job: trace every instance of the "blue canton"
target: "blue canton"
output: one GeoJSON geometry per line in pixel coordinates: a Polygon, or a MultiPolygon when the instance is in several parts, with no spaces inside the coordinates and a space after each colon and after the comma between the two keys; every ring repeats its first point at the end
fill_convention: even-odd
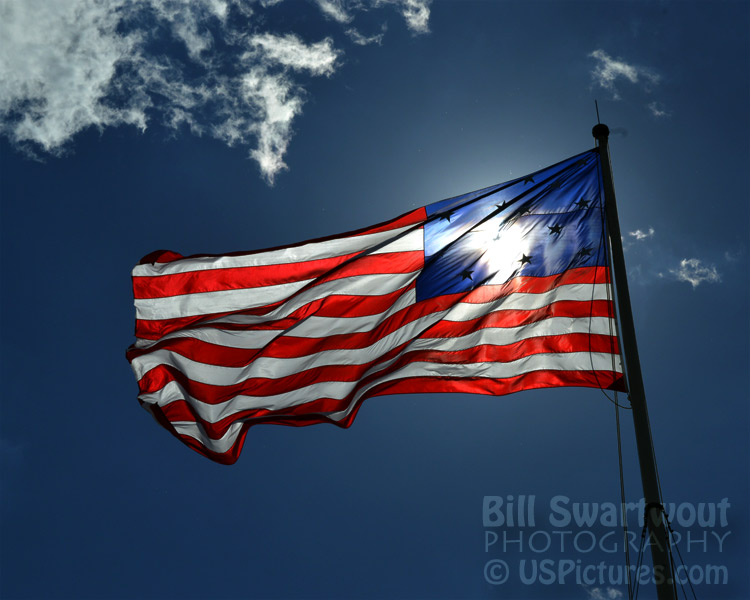
{"type": "Polygon", "coordinates": [[[484,284],[502,284],[517,276],[547,277],[578,267],[605,266],[607,258],[604,240],[604,209],[598,151],[593,149],[527,176],[426,206],[428,219],[424,226],[425,265],[416,283],[417,301],[445,294],[464,293],[484,284]]]}

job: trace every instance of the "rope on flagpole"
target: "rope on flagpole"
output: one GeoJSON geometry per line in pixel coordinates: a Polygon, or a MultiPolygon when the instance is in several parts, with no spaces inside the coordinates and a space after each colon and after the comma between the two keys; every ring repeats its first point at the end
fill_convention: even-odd
{"type": "Polygon", "coordinates": [[[644,512],[644,521],[641,536],[635,570],[635,575],[636,575],[633,593],[633,600],[637,600],[639,590],[640,582],[639,572],[642,565],[644,553],[645,541],[648,526],[647,523],[645,510],[644,512]]]}
{"type": "Polygon", "coordinates": [[[649,419],[637,345],[619,226],[613,179],[608,146],[609,127],[600,123],[591,130],[599,149],[602,174],[602,182],[607,209],[607,226],[612,256],[612,265],[620,328],[624,335],[621,339],[622,352],[627,376],[628,395],[632,409],[642,485],[646,502],[650,508],[645,511],[649,531],[655,542],[650,546],[655,576],[654,582],[659,600],[676,600],[676,586],[667,531],[660,512],[654,507],[654,503],[661,503],[662,493],[658,472],[655,464],[653,439],[649,419]]]}
{"type": "MultiPolygon", "coordinates": [[[[683,569],[687,570],[685,562],[681,554],[678,543],[674,538],[674,532],[673,530],[667,514],[663,506],[660,506],[661,510],[664,516],[670,543],[676,550],[683,569]]],[[[672,552],[671,556],[672,560],[672,572],[675,579],[680,585],[684,596],[687,600],[687,593],[683,581],[675,576],[674,555],[672,552]]],[[[689,576],[688,575],[687,579],[693,598],[697,600],[697,596],[689,576]]]]}
{"type": "MultiPolygon", "coordinates": [[[[618,461],[620,495],[620,504],[627,578],[628,598],[634,600],[633,593],[634,593],[632,580],[627,517],[623,461],[621,426],[619,411],[621,407],[617,391],[614,391],[614,400],[611,400],[604,390],[600,387],[601,391],[614,406],[615,414],[618,461]]],[[[604,194],[601,185],[601,175],[597,180],[601,202],[602,233],[601,237],[600,248],[605,254],[605,262],[608,268],[611,264],[611,257],[607,243],[606,226],[606,214],[604,206],[604,194]]],[[[610,339],[620,339],[617,329],[617,322],[614,318],[609,320],[609,327],[610,339]]],[[[612,296],[612,283],[606,286],[607,302],[614,307],[614,300],[612,296]]],[[[611,367],[612,373],[616,373],[616,361],[614,347],[611,351],[611,367]]],[[[630,410],[630,406],[621,408],[630,410]]],[[[598,170],[602,168],[599,162],[598,170]]],[[[598,117],[598,104],[597,106],[597,119],[598,117]]]]}

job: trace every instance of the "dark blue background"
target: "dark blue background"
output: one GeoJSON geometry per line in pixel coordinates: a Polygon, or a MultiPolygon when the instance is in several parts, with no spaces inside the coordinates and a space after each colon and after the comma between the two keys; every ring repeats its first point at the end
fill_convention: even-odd
{"type": "MultiPolygon", "coordinates": [[[[368,226],[420,206],[531,173],[592,146],[593,98],[614,134],[610,141],[640,352],[663,491],[668,502],[731,502],[724,552],[714,544],[682,553],[690,563],[727,565],[729,584],[697,587],[698,598],[743,598],[750,587],[746,567],[750,557],[748,356],[749,86],[748,4],[741,2],[653,3],[435,2],[428,35],[414,37],[392,12],[383,46],[355,47],[311,5],[282,3],[257,27],[296,32],[311,43],[332,34],[347,60],[333,76],[314,80],[286,157],[290,169],[268,188],[244,149],[152,126],[143,134],[130,127],[84,131],[66,156],[35,162],[0,140],[2,402],[0,414],[0,596],[19,598],[588,598],[594,593],[580,585],[489,585],[482,574],[486,561],[500,555],[484,551],[483,496],[536,494],[540,510],[556,493],[587,502],[619,500],[614,407],[598,390],[543,390],[499,398],[448,394],[380,397],[366,401],[352,429],[262,426],[250,431],[241,460],[230,468],[211,463],[174,440],[137,406],[137,387],[123,353],[134,337],[130,269],[146,253],[164,247],[186,255],[260,249],[368,226]],[[661,72],[663,81],[651,93],[620,79],[621,101],[591,85],[592,51],[598,49],[661,72]],[[693,287],[670,274],[685,257],[716,265],[722,280],[693,287]],[[657,120],[645,107],[656,97],[673,116],[657,120]],[[627,232],[651,228],[655,235],[639,244],[627,232]]],[[[642,497],[629,413],[622,415],[625,480],[629,500],[642,497]]],[[[611,556],[568,553],[566,557],[596,562],[611,556]]],[[[654,598],[653,590],[643,587],[640,598],[654,598]]]]}

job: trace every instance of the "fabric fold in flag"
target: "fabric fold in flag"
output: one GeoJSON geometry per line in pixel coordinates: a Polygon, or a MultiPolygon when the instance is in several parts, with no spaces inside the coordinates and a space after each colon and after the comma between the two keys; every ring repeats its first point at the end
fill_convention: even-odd
{"type": "Polygon", "coordinates": [[[132,270],[136,315],[136,340],[126,353],[138,381],[140,403],[169,431],[201,454],[226,465],[237,461],[249,427],[262,422],[297,426],[328,422],[348,428],[365,398],[384,394],[453,392],[502,395],[533,388],[576,386],[624,390],[608,261],[605,214],[598,152],[592,149],[534,174],[423,207],[376,226],[283,248],[255,252],[185,257],[165,250],[148,255],[132,270]]]}

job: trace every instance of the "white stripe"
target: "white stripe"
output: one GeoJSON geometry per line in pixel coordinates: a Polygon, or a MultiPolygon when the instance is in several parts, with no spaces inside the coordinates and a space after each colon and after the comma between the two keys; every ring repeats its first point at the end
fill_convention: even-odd
{"type": "Polygon", "coordinates": [[[157,276],[197,271],[288,264],[335,257],[365,251],[392,238],[393,242],[372,253],[382,253],[409,250],[421,250],[423,246],[423,236],[421,228],[418,224],[376,233],[346,237],[320,242],[313,242],[299,246],[238,256],[201,257],[180,259],[173,262],[136,265],[131,275],[142,277],[157,276]],[[399,238],[404,232],[411,232],[399,238]]]}
{"type": "Polygon", "coordinates": [[[157,320],[250,309],[265,306],[284,299],[314,280],[309,279],[290,283],[252,288],[204,292],[158,298],[136,299],[134,302],[138,319],[147,320],[157,320]]]}
{"type": "Polygon", "coordinates": [[[463,350],[481,345],[506,346],[529,339],[540,337],[561,336],[572,334],[614,335],[615,329],[615,320],[604,317],[579,318],[565,317],[552,317],[544,320],[512,328],[483,328],[462,336],[455,336],[444,338],[417,338],[409,346],[409,351],[429,350],[450,352],[463,350]]]}
{"type": "Polygon", "coordinates": [[[467,321],[484,316],[498,310],[536,310],[558,301],[577,301],[588,302],[594,300],[611,300],[611,291],[608,291],[609,284],[569,284],[560,286],[548,291],[540,293],[516,292],[486,303],[457,303],[445,320],[454,321],[467,321]]]}
{"type": "Polygon", "coordinates": [[[383,254],[390,253],[402,252],[423,251],[424,247],[424,232],[421,226],[414,228],[415,226],[398,229],[398,232],[409,231],[388,242],[381,247],[371,251],[367,252],[367,255],[383,254]]]}
{"type": "Polygon", "coordinates": [[[263,348],[284,332],[283,330],[259,329],[248,331],[227,330],[197,327],[175,331],[156,340],[136,339],[134,347],[140,349],[146,349],[166,340],[184,339],[193,339],[216,345],[232,348],[243,349],[258,349],[263,348]]]}
{"type": "Polygon", "coordinates": [[[243,421],[238,421],[231,424],[226,433],[222,438],[215,440],[207,436],[200,425],[195,422],[173,422],[171,423],[177,433],[191,437],[195,439],[208,449],[217,453],[225,453],[232,448],[242,429],[243,421]]]}
{"type": "Polygon", "coordinates": [[[328,282],[315,286],[303,291],[265,315],[245,315],[241,314],[218,317],[207,322],[213,324],[227,324],[250,325],[266,323],[287,317],[300,308],[312,302],[331,296],[369,297],[390,294],[404,289],[416,279],[420,271],[408,273],[362,276],[328,282]],[[342,289],[340,282],[346,282],[345,294],[338,291],[342,289]],[[373,286],[369,278],[378,277],[377,285],[373,286]]]}
{"type": "MultiPolygon", "coordinates": [[[[443,364],[424,362],[411,363],[394,372],[372,382],[357,392],[347,409],[326,415],[329,419],[339,421],[345,418],[356,406],[360,398],[375,386],[383,382],[414,377],[439,377],[457,379],[469,377],[479,377],[497,379],[508,378],[540,370],[591,370],[592,363],[595,370],[610,371],[612,364],[612,355],[604,353],[585,353],[544,354],[534,355],[508,363],[443,364]]],[[[221,453],[227,452],[235,442],[241,430],[242,420],[231,425],[224,436],[215,440],[207,436],[200,425],[194,422],[173,422],[172,426],[180,433],[191,436],[211,450],[221,453]]],[[[184,394],[175,382],[171,382],[156,394],[142,395],[138,397],[145,402],[163,406],[175,400],[187,399],[203,419],[206,405],[184,394]]],[[[208,411],[214,419],[205,419],[212,422],[245,409],[262,407],[259,403],[267,402],[269,398],[239,397],[221,407],[210,406],[208,411]],[[225,411],[227,404],[231,404],[231,411],[225,411]]],[[[323,384],[327,388],[324,397],[344,399],[357,382],[334,382],[322,384],[316,384],[297,391],[294,396],[304,396],[307,391],[307,399],[324,396],[315,394],[318,388],[323,384]]],[[[297,401],[288,397],[286,402],[273,404],[281,408],[297,405],[297,401]]],[[[618,364],[616,372],[622,372],[618,364]]]]}
{"type": "MultiPolygon", "coordinates": [[[[558,301],[576,301],[607,300],[607,284],[575,284],[565,285],[543,293],[515,293],[487,303],[458,302],[443,317],[444,321],[460,322],[482,317],[499,310],[536,310],[558,301]]],[[[378,315],[351,318],[343,317],[325,317],[311,316],[289,333],[298,337],[321,338],[336,334],[364,332],[370,331],[382,322],[382,317],[386,317],[416,301],[416,290],[410,290],[408,296],[403,296],[395,303],[393,308],[378,315]]]]}
{"type": "Polygon", "coordinates": [[[213,365],[198,362],[166,349],[160,349],[133,359],[131,364],[138,381],[150,370],[161,365],[170,365],[184,373],[193,381],[218,386],[228,386],[253,378],[280,379],[313,368],[325,366],[343,366],[360,365],[369,363],[396,347],[413,338],[440,320],[445,311],[426,315],[407,324],[364,348],[327,350],[297,358],[257,357],[246,367],[229,367],[213,365]]]}
{"type": "Polygon", "coordinates": [[[532,338],[577,333],[609,335],[616,330],[614,320],[603,317],[588,318],[554,317],[537,322],[512,328],[486,328],[461,336],[453,336],[449,338],[426,338],[415,339],[399,351],[397,355],[388,360],[373,365],[360,379],[364,379],[375,373],[386,370],[394,363],[400,360],[402,356],[413,351],[431,350],[440,351],[455,351],[473,347],[480,344],[495,345],[499,346],[506,345],[532,338]]]}
{"type": "MultiPolygon", "coordinates": [[[[141,320],[157,320],[246,310],[282,300],[303,287],[308,282],[299,282],[292,284],[216,292],[209,292],[161,298],[135,300],[137,318],[141,320]]],[[[260,323],[286,316],[298,308],[312,301],[331,295],[361,295],[365,296],[385,294],[402,288],[417,276],[418,270],[410,273],[361,275],[332,280],[310,288],[297,296],[290,298],[291,302],[279,307],[267,315],[241,315],[218,318],[213,323],[260,323]]]]}
{"type": "MultiPolygon", "coordinates": [[[[416,293],[413,288],[404,290],[402,295],[385,311],[361,317],[322,317],[314,315],[301,319],[295,327],[293,333],[295,337],[327,337],[333,334],[363,332],[370,330],[387,317],[416,302],[416,293]]],[[[134,344],[135,348],[146,349],[164,341],[177,338],[192,338],[213,344],[230,348],[249,349],[263,348],[277,337],[290,330],[253,329],[243,330],[197,327],[192,327],[173,332],[154,340],[137,338],[134,344]]],[[[248,325],[264,325],[285,317],[310,300],[295,298],[292,304],[283,304],[278,310],[263,316],[247,316],[241,324],[248,325]],[[246,322],[251,318],[259,322],[253,323],[246,322]]],[[[240,319],[232,316],[209,321],[213,324],[240,323],[240,319]]]]}
{"type": "MultiPolygon", "coordinates": [[[[574,333],[608,334],[614,330],[614,320],[605,317],[589,318],[556,317],[514,328],[485,328],[460,337],[415,339],[423,331],[441,319],[445,311],[429,314],[410,323],[364,348],[339,350],[328,350],[297,358],[258,357],[245,367],[226,367],[201,363],[165,349],[158,350],[134,359],[131,364],[139,381],[150,370],[161,365],[169,365],[186,374],[191,381],[216,386],[230,386],[252,378],[280,379],[313,368],[325,366],[347,366],[367,364],[409,340],[413,340],[403,352],[428,350],[445,351],[458,351],[484,344],[501,346],[536,337],[563,335],[574,333]]],[[[369,374],[386,367],[386,363],[366,372],[369,374]]]]}
{"type": "MultiPolygon", "coordinates": [[[[561,286],[546,292],[537,294],[516,292],[502,298],[486,303],[457,303],[442,319],[456,322],[472,320],[498,310],[533,310],[541,308],[558,301],[575,301],[608,300],[608,284],[573,284],[561,286]]],[[[307,317],[297,325],[290,334],[297,337],[322,338],[337,334],[367,332],[375,328],[387,317],[416,302],[416,292],[411,288],[384,312],[361,317],[323,317],[314,315],[307,317]]],[[[197,328],[171,333],[157,340],[138,339],[134,345],[138,348],[147,348],[166,339],[181,337],[193,337],[209,343],[231,348],[252,349],[261,348],[286,332],[278,330],[262,330],[244,331],[197,328]]],[[[284,317],[294,311],[284,305],[281,312],[254,318],[260,320],[269,321],[284,317]]],[[[225,318],[220,322],[228,322],[225,318]]]]}
{"type": "Polygon", "coordinates": [[[175,331],[156,340],[137,339],[134,346],[140,349],[146,349],[164,341],[179,338],[190,338],[229,348],[246,349],[260,349],[272,342],[278,336],[287,334],[295,337],[322,338],[337,334],[366,332],[371,330],[388,317],[417,302],[415,289],[408,289],[385,311],[361,317],[322,317],[314,315],[301,319],[298,324],[286,330],[259,329],[247,330],[234,330],[198,327],[175,331]]]}
{"type": "Polygon", "coordinates": [[[334,335],[362,333],[371,331],[383,323],[387,318],[416,303],[416,289],[409,289],[404,292],[388,309],[380,313],[358,317],[323,317],[313,315],[304,319],[294,326],[283,333],[288,336],[321,339],[334,335]]]}
{"type": "Polygon", "coordinates": [[[458,379],[472,377],[496,379],[510,378],[540,370],[581,371],[611,371],[614,365],[615,372],[622,373],[621,356],[604,353],[578,352],[580,353],[548,353],[531,355],[509,363],[488,362],[461,364],[448,364],[429,362],[416,362],[405,365],[399,369],[369,383],[356,393],[353,400],[345,410],[325,415],[330,419],[339,421],[343,419],[355,408],[359,401],[370,389],[383,382],[414,377],[440,377],[448,379],[458,379]]]}
{"type": "Polygon", "coordinates": [[[292,391],[270,396],[256,396],[238,395],[230,401],[219,404],[209,404],[189,395],[186,389],[176,381],[170,381],[161,389],[151,393],[145,393],[138,396],[141,401],[148,404],[155,404],[163,407],[175,401],[184,400],[188,401],[199,417],[208,422],[215,423],[242,410],[260,409],[279,410],[303,404],[323,398],[340,399],[346,398],[359,382],[346,382],[328,381],[315,383],[292,391]]]}

